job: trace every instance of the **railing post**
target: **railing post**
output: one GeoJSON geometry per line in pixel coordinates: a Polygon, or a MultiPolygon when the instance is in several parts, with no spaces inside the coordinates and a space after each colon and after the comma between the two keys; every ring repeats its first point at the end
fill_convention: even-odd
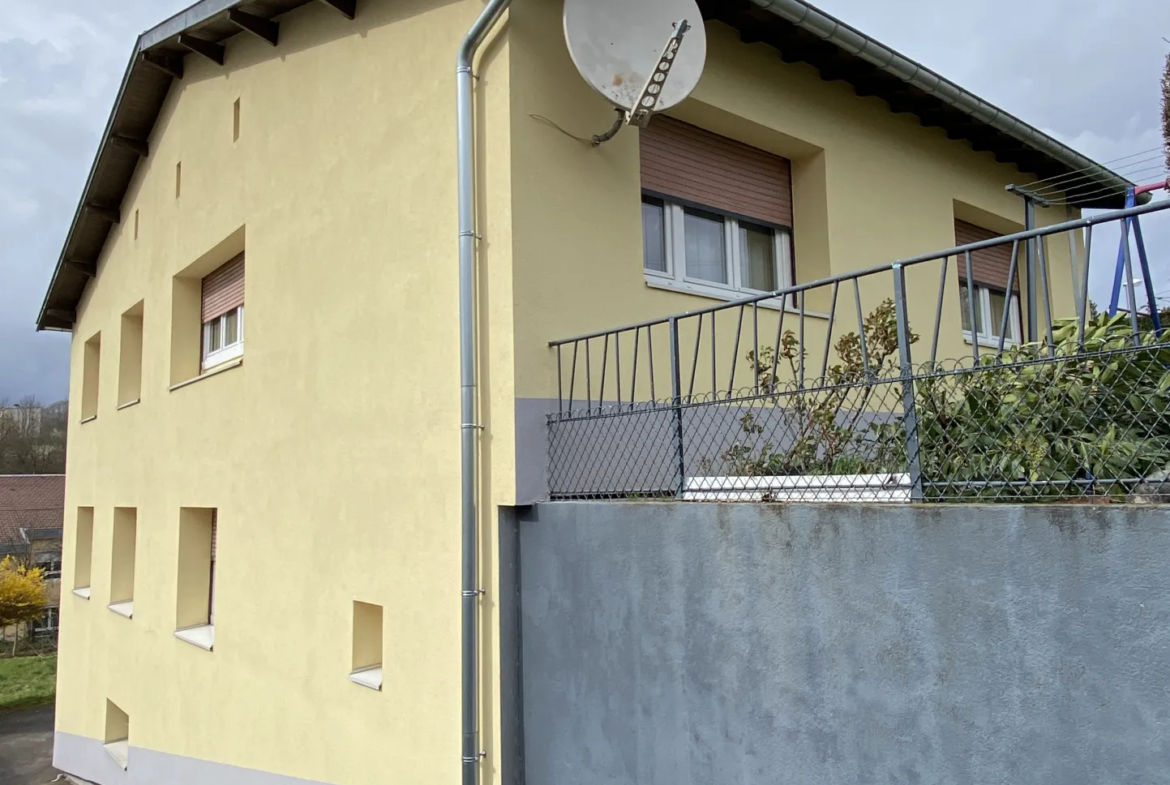
{"type": "MultiPolygon", "coordinates": [[[[910,344],[910,329],[908,319],[904,267],[900,264],[894,264],[893,269],[897,335],[900,362],[903,404],[903,425],[905,432],[908,467],[911,485],[911,496],[913,501],[921,501],[924,496],[920,461],[918,435],[918,421],[916,409],[916,400],[910,344]]],[[[972,325],[974,328],[974,319],[972,314],[972,325]]]]}
{"type": "Polygon", "coordinates": [[[670,317],[669,322],[672,396],[673,414],[678,477],[676,484],[676,493],[680,499],[685,489],[685,466],[683,432],[680,354],[680,346],[678,324],[678,317],[670,317]]]}

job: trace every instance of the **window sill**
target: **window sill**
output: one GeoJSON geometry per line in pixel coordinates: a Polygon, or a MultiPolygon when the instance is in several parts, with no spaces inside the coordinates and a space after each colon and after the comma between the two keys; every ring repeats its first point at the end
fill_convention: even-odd
{"type": "MultiPolygon", "coordinates": [[[[981,347],[999,350],[999,339],[982,335],[978,337],[978,345],[981,347]]],[[[1019,345],[1018,341],[1009,338],[1004,340],[1004,349],[1014,348],[1019,345]]],[[[973,342],[971,332],[965,331],[963,333],[964,342],[970,346],[973,342]]]]}
{"type": "MultiPolygon", "coordinates": [[[[743,292],[730,289],[725,290],[715,287],[706,287],[701,285],[689,283],[680,283],[674,279],[664,278],[644,274],[645,285],[650,288],[676,292],[727,302],[735,301],[754,296],[752,292],[743,292]]],[[[778,298],[759,301],[757,304],[760,308],[769,310],[780,311],[782,306],[778,298]]],[[[830,316],[826,313],[805,310],[805,316],[818,319],[828,320],[830,316]]],[[[799,314],[799,308],[788,305],[784,310],[790,314],[799,314]]]]}
{"type": "Polygon", "coordinates": [[[105,750],[123,770],[128,770],[128,751],[129,753],[128,741],[124,740],[107,743],[103,745],[105,750]]]}
{"type": "Polygon", "coordinates": [[[127,409],[140,403],[140,399],[134,399],[134,400],[123,403],[118,406],[116,410],[119,411],[127,409]]]}
{"type": "Polygon", "coordinates": [[[242,357],[213,367],[190,379],[185,380],[172,385],[167,389],[172,392],[208,378],[239,367],[243,364],[243,358],[242,357]]]}
{"type": "Polygon", "coordinates": [[[87,417],[84,417],[80,420],[80,424],[85,424],[93,421],[97,419],[97,415],[94,414],[87,417]]]}
{"type": "Polygon", "coordinates": [[[91,598],[91,587],[80,587],[73,590],[73,594],[83,599],[88,600],[91,598]]]}
{"type": "Polygon", "coordinates": [[[357,684],[377,691],[381,691],[383,680],[383,669],[381,665],[352,672],[349,677],[351,681],[357,684]]]}
{"type": "Polygon", "coordinates": [[[109,610],[128,619],[132,618],[133,614],[133,601],[125,601],[123,602],[113,603],[107,606],[109,610]]]}
{"type": "Polygon", "coordinates": [[[214,646],[215,628],[213,624],[208,624],[179,630],[174,633],[175,637],[190,644],[207,651],[212,651],[214,646]]]}

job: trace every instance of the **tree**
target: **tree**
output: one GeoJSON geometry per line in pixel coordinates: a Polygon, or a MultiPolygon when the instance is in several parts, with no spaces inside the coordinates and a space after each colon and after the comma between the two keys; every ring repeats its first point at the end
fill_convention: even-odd
{"type": "Polygon", "coordinates": [[[1165,144],[1166,160],[1168,172],[1170,169],[1170,53],[1168,53],[1166,59],[1166,64],[1162,79],[1162,107],[1163,133],[1165,144]]]}
{"type": "MultiPolygon", "coordinates": [[[[40,619],[48,599],[43,570],[23,564],[11,556],[5,556],[0,563],[0,629],[24,623],[31,623],[40,619]]],[[[14,638],[14,653],[16,644],[17,634],[14,638]]]]}

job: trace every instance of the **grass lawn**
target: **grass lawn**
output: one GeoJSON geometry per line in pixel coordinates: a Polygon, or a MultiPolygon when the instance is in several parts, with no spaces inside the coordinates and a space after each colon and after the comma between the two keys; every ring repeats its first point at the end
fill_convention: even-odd
{"type": "Polygon", "coordinates": [[[57,655],[34,656],[0,659],[0,711],[49,703],[53,701],[55,694],[56,668],[57,655]]]}

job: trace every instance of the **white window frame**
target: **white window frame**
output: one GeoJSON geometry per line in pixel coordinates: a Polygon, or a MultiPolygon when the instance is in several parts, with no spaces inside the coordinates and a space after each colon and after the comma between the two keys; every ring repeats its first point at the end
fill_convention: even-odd
{"type": "MultiPolygon", "coordinates": [[[[999,348],[999,336],[990,331],[999,329],[1001,323],[992,324],[991,288],[981,284],[972,284],[967,281],[962,281],[963,286],[968,286],[973,290],[975,307],[979,313],[984,329],[973,336],[972,330],[963,329],[963,335],[966,342],[970,344],[976,337],[980,346],[999,348]]],[[[1008,295],[1009,311],[1007,336],[1004,341],[1004,347],[1018,345],[1021,340],[1020,332],[1021,324],[1018,293],[1012,292],[1008,295]]],[[[962,310],[969,304],[960,287],[960,320],[962,310]]]]}
{"type": "Polygon", "coordinates": [[[201,336],[202,344],[202,370],[206,371],[211,368],[242,356],[244,345],[244,304],[234,308],[215,318],[203,323],[201,336]],[[236,312],[238,328],[237,340],[230,344],[225,345],[214,351],[209,351],[211,326],[218,323],[221,336],[228,316],[236,312]]]}
{"type": "MultiPolygon", "coordinates": [[[[719,215],[723,218],[726,273],[728,284],[687,276],[684,254],[685,244],[685,211],[688,206],[648,193],[642,197],[661,201],[663,206],[665,272],[647,269],[643,257],[643,272],[647,286],[676,290],[726,300],[767,292],[747,287],[743,280],[742,255],[739,239],[739,219],[720,210],[696,205],[691,208],[719,215]]],[[[744,219],[746,224],[772,230],[778,290],[793,286],[793,269],[790,230],[763,222],[744,219]]],[[[760,304],[780,308],[780,300],[764,300],[760,304]]]]}

